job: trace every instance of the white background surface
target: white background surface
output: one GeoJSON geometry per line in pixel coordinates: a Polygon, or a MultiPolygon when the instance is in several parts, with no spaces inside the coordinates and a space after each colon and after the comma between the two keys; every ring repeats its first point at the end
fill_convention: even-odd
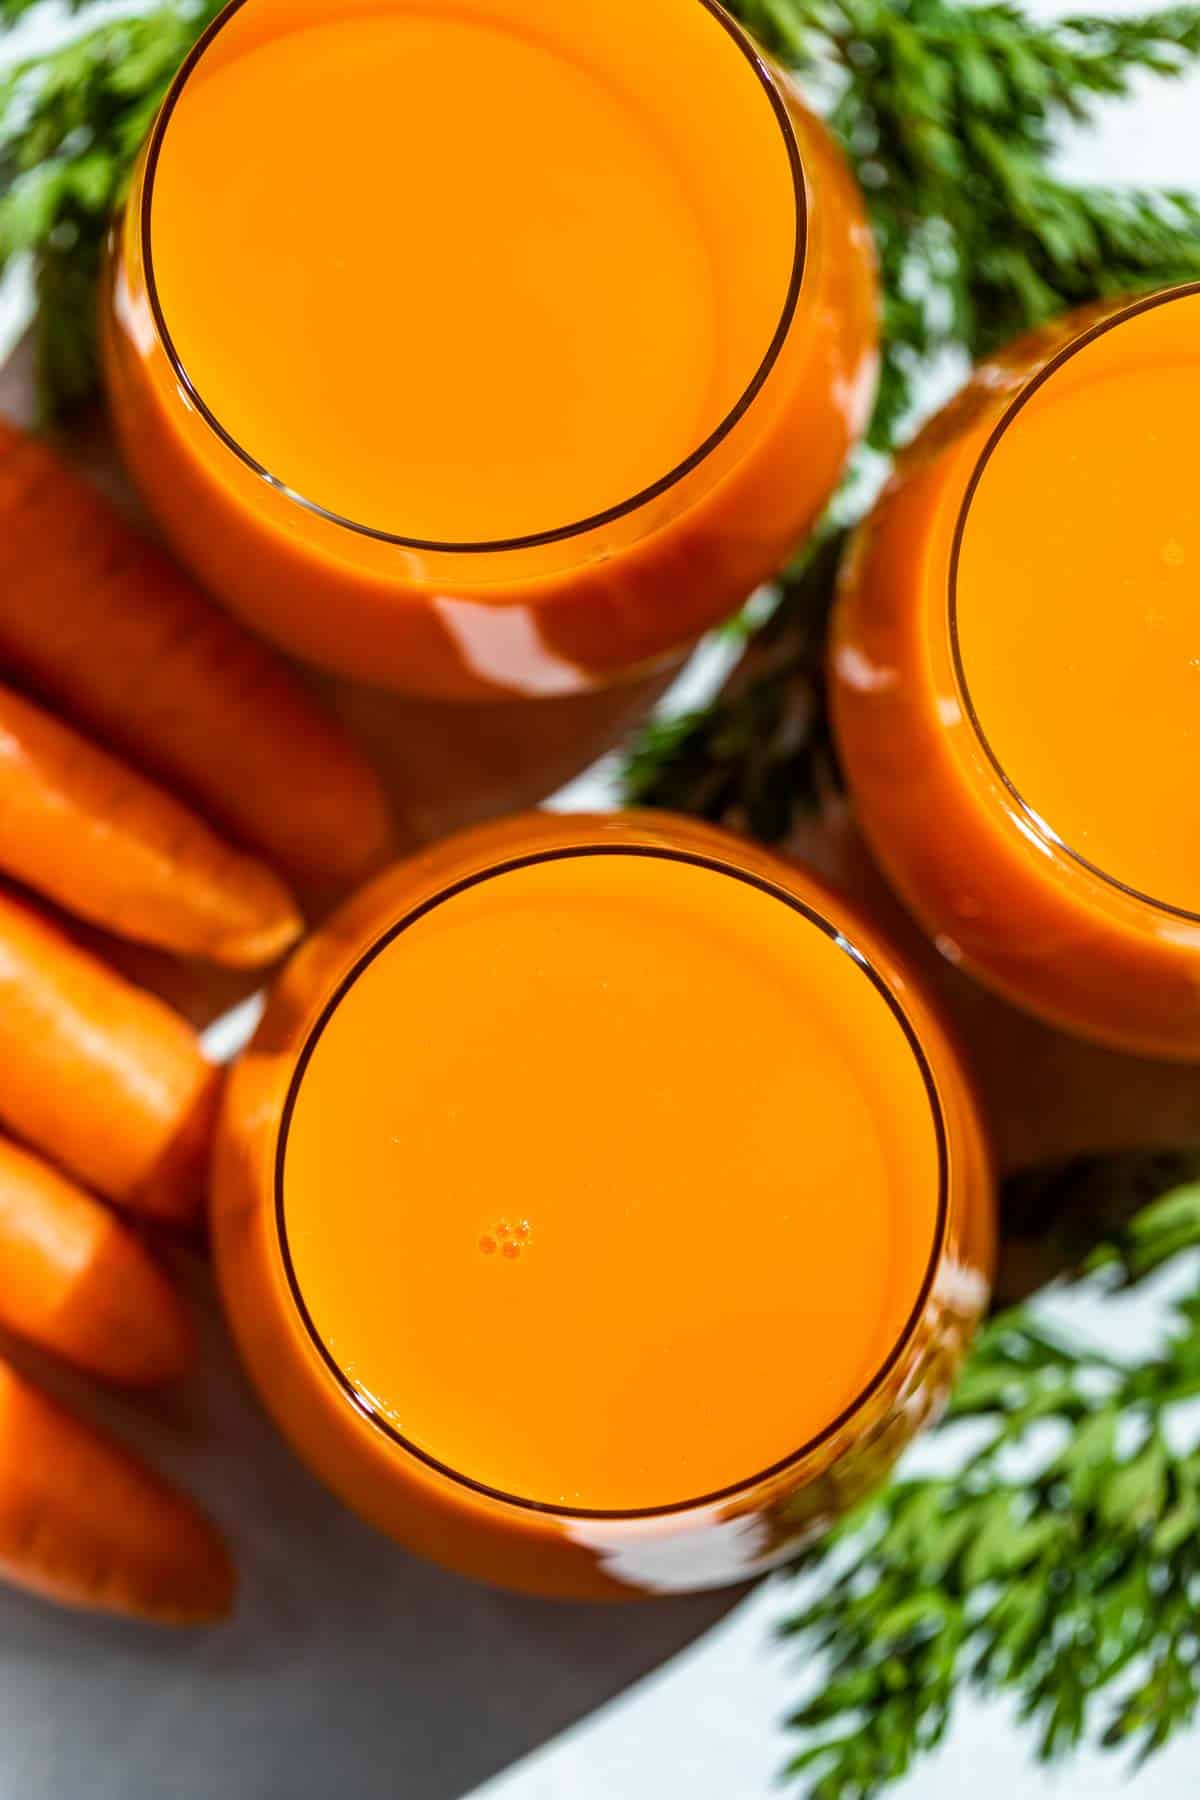
{"type": "MultiPolygon", "coordinates": [[[[208,1338],[201,1378],[165,1412],[105,1406],[117,1427],[200,1492],[231,1530],[246,1580],[237,1622],[208,1636],[178,1639],[60,1614],[0,1590],[0,1800],[414,1800],[675,1800],[751,1800],[771,1793],[787,1747],[779,1722],[796,1700],[803,1674],[771,1637],[790,1595],[778,1581],[743,1599],[709,1597],[630,1610],[557,1607],[490,1594],[412,1561],[368,1534],[323,1494],[274,1439],[232,1364],[201,1273],[191,1271],[208,1338]]],[[[946,1747],[897,1792],[897,1800],[1096,1799],[1125,1790],[1120,1760],[1087,1758],[1053,1781],[1035,1769],[1005,1709],[964,1705],[946,1747]]],[[[1102,108],[1099,129],[1063,144],[1064,162],[1080,177],[1200,186],[1200,78],[1173,86],[1149,83],[1138,105],[1102,108]]],[[[1136,1778],[1136,1800],[1194,1800],[1200,1793],[1200,1729],[1136,1778]]],[[[1075,1305],[1078,1322],[1133,1350],[1162,1327],[1162,1294],[1114,1306],[1075,1305]]],[[[0,350],[21,325],[26,299],[18,280],[0,292],[0,350]]],[[[573,804],[602,804],[610,791],[603,771],[570,790],[573,804]]],[[[49,5],[20,32],[21,48],[33,47],[57,27],[49,5]]],[[[711,683],[719,651],[690,673],[690,693],[711,683]]],[[[1119,0],[1091,0],[1090,10],[1129,11],[1119,0]]]]}

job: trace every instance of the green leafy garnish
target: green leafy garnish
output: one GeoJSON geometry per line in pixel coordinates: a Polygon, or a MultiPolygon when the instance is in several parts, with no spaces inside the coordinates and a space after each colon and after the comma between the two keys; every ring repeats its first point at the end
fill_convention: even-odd
{"type": "MultiPolygon", "coordinates": [[[[36,364],[42,417],[62,416],[92,395],[97,379],[95,344],[96,287],[104,241],[114,212],[122,201],[135,158],[166,88],[198,32],[220,8],[210,0],[181,0],[126,17],[84,26],[61,47],[20,61],[0,73],[0,275],[18,256],[32,259],[36,298],[36,364]]],[[[34,9],[35,0],[0,0],[0,21],[10,27],[34,9]]],[[[86,0],[73,0],[70,11],[87,14],[86,0]]]]}
{"type": "MultiPolygon", "coordinates": [[[[969,1445],[952,1474],[902,1477],[843,1522],[796,1565],[800,1575],[821,1571],[819,1590],[783,1627],[818,1683],[788,1723],[805,1740],[787,1769],[811,1800],[872,1800],[943,1740],[962,1693],[1013,1697],[1044,1762],[1084,1745],[1130,1750],[1141,1761],[1194,1721],[1200,1701],[1200,1424],[1185,1411],[1200,1395],[1200,1268],[1194,1268],[1172,1308],[1173,1323],[1163,1344],[1150,1358],[1124,1361],[1093,1341],[1049,1327],[1039,1306],[1015,1308],[984,1326],[946,1418],[932,1439],[966,1435],[969,1445]]],[[[1163,1195],[1087,1265],[1114,1289],[1140,1280],[1200,1245],[1200,1183],[1163,1195]]]]}

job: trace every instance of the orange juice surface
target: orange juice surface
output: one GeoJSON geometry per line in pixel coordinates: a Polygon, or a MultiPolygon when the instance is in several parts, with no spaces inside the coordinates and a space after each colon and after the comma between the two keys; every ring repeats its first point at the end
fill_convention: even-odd
{"type": "Polygon", "coordinates": [[[292,1084],[277,1156],[279,1225],[294,1296],[325,1362],[384,1430],[461,1479],[532,1503],[581,1510],[641,1510],[698,1500],[770,1470],[832,1426],[880,1372],[917,1306],[938,1237],[940,1126],[927,1068],[898,1006],[833,929],[762,881],[666,851],[610,847],[547,853],[467,879],[413,911],[367,949],[310,1032],[292,1084]]]}
{"type": "Polygon", "coordinates": [[[746,173],[743,228],[734,257],[694,148],[660,127],[653,106],[563,45],[534,15],[434,2],[373,11],[292,8],[295,25],[223,58],[219,46],[200,63],[165,136],[155,172],[150,227],[160,301],[184,368],[224,429],[287,487],[337,515],[409,538],[453,543],[504,540],[573,524],[628,500],[689,457],[717,427],[747,386],[779,319],[791,275],[796,230],[785,144],[745,58],[720,50],[724,32],[699,8],[668,78],[684,88],[697,79],[737,121],[732,141],[746,173]]]}
{"type": "Polygon", "coordinates": [[[1195,422],[1200,416],[1200,298],[1197,294],[1143,311],[1079,349],[1037,386],[997,436],[966,511],[955,582],[962,677],[982,731],[1017,793],[1063,844],[1120,883],[1167,905],[1200,914],[1200,492],[1195,461],[1195,422]]]}

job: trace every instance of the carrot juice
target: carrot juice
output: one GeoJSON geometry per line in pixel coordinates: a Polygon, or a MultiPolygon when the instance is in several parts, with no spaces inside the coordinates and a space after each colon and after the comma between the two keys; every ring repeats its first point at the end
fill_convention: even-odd
{"type": "Polygon", "coordinates": [[[111,256],[104,333],[112,411],[131,469],[171,541],[217,595],[295,653],[344,674],[414,692],[468,698],[577,692],[675,653],[770,575],[830,494],[869,407],[875,366],[875,292],[869,237],[851,180],[827,135],[714,0],[613,0],[587,8],[505,0],[233,0],[199,42],[170,91],[147,143],[111,256]]]}
{"type": "Polygon", "coordinates": [[[955,1054],[924,997],[866,925],[797,870],[714,830],[662,816],[600,818],[525,817],[466,833],[382,875],[304,948],[285,975],[251,1050],[233,1074],[217,1158],[215,1237],[220,1275],[237,1338],[269,1407],[306,1459],[363,1515],[417,1550],[485,1580],[553,1594],[604,1597],[734,1581],[782,1557],[877,1481],[946,1389],[988,1291],[990,1179],[976,1111],[955,1054]]]}
{"type": "Polygon", "coordinates": [[[1081,1035],[1152,1055],[1200,1058],[1200,730],[1200,625],[1197,620],[1200,514],[1191,437],[1200,395],[1200,288],[1190,286],[1066,320],[983,367],[963,396],[917,440],[854,548],[835,626],[832,665],[836,730],[864,829],[896,886],[945,951],[1015,1002],[1081,1035]]]}

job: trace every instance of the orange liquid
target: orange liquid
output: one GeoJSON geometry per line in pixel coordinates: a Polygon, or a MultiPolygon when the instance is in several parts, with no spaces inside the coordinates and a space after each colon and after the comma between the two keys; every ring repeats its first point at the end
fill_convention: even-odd
{"type": "MultiPolygon", "coordinates": [[[[902,1348],[927,1366],[910,1337],[944,1258],[979,1268],[986,1236],[986,1179],[974,1116],[950,1051],[918,998],[888,969],[873,977],[832,921],[807,911],[828,898],[715,833],[623,821],[527,821],[470,834],[381,879],[298,962],[231,1097],[217,1197],[217,1249],[236,1328],[267,1397],[310,1458],[371,1518],[460,1568],[555,1591],[604,1591],[603,1571],[588,1575],[591,1528],[571,1516],[682,1511],[775,1480],[788,1495],[812,1477],[796,1459],[847,1455],[828,1435],[838,1423],[861,1449],[892,1414],[886,1378],[902,1348]],[[542,1541],[537,1573],[520,1544],[530,1533],[542,1541]],[[884,1381],[873,1429],[860,1413],[884,1381]]],[[[899,1415],[896,1449],[921,1414],[899,1415]]]]}
{"type": "Polygon", "coordinates": [[[735,270],[691,191],[702,176],[656,134],[653,113],[586,66],[508,28],[438,9],[351,15],[272,38],[233,60],[199,71],[162,144],[151,216],[157,284],[175,343],[192,380],[230,433],[289,487],[334,512],[408,537],[452,542],[511,538],[573,523],[622,502],[683,461],[717,427],[749,382],[781,312],[794,250],[787,162],[770,114],[751,109],[764,180],[749,193],[744,255],[735,270]],[[321,255],[311,245],[313,220],[324,221],[321,255]]]}
{"type": "Polygon", "coordinates": [[[959,567],[959,627],[965,677],[983,729],[1017,789],[1060,839],[1129,886],[1187,910],[1200,911],[1200,729],[1200,603],[1200,497],[1194,459],[1194,420],[1200,416],[1200,297],[1134,319],[1081,353],[1039,390],[998,443],[971,504],[959,567]],[[1173,357],[1163,323],[1187,333],[1173,357]]]}
{"type": "Polygon", "coordinates": [[[177,544],[214,588],[293,648],[347,672],[428,691],[563,691],[676,646],[770,571],[829,489],[870,396],[871,274],[857,207],[829,143],[756,62],[747,44],[707,0],[632,0],[581,14],[529,0],[368,0],[348,14],[324,0],[248,0],[229,10],[173,96],[133,195],[115,278],[108,361],[116,416],[137,476],[177,544]],[[785,500],[767,458],[791,464],[792,494],[785,500]]]}
{"type": "Polygon", "coordinates": [[[284,1216],[299,1289],[319,1334],[371,1408],[430,1455],[487,1486],[543,1503],[626,1510],[675,1503],[721,1490],[789,1456],[856,1399],[901,1333],[921,1286],[934,1241],[938,1179],[934,1121],[920,1070],[895,1014],[844,949],[777,899],[726,875],[679,862],[619,853],[542,863],[490,879],[433,909],[371,962],[326,1024],[298,1089],[283,1167],[284,1216]],[[807,1372],[794,1389],[760,1379],[792,1358],[807,1372]]]}
{"type": "Polygon", "coordinates": [[[861,541],[839,625],[833,665],[843,745],[865,825],[901,888],[950,949],[1022,1004],[1089,1035],[1160,1053],[1200,1056],[1200,833],[1193,800],[1200,778],[1200,623],[1194,589],[1200,558],[1200,503],[1193,474],[1192,423],[1200,397],[1200,293],[1183,291],[1107,320],[1088,337],[1083,318],[1000,361],[919,442],[861,541]]]}

